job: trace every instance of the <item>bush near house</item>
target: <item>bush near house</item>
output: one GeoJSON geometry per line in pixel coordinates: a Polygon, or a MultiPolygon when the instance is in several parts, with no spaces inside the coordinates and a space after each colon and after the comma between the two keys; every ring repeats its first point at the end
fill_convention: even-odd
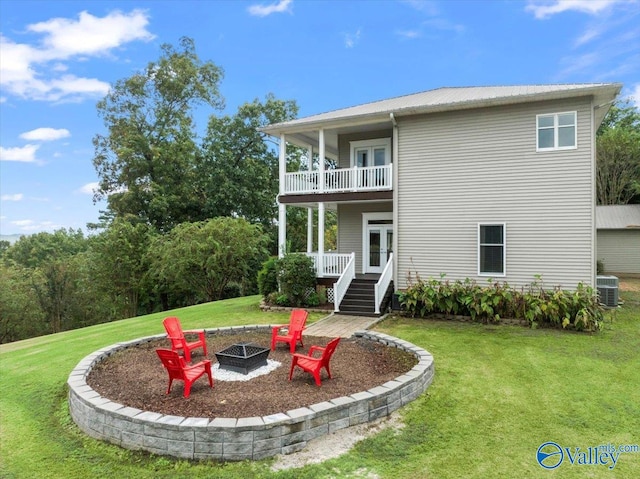
{"type": "Polygon", "coordinates": [[[575,291],[566,291],[557,286],[550,290],[544,289],[538,278],[527,288],[515,289],[504,283],[495,282],[484,288],[471,279],[459,280],[453,282],[430,278],[426,281],[419,279],[400,295],[400,302],[404,311],[414,317],[424,317],[431,314],[461,315],[471,317],[472,321],[486,323],[497,322],[507,318],[526,321],[531,327],[553,327],[583,331],[596,331],[601,328],[604,312],[593,289],[580,283],[575,291]]]}
{"type": "Polygon", "coordinates": [[[299,307],[303,306],[314,307],[321,304],[322,299],[316,291],[316,275],[313,260],[305,254],[288,254],[281,258],[272,258],[266,261],[258,275],[258,287],[266,302],[280,306],[290,306],[299,307]]]}

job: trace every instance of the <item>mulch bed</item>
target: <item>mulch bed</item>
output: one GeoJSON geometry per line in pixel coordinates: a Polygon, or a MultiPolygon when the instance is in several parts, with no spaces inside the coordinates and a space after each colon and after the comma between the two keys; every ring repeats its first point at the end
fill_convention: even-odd
{"type": "MultiPolygon", "coordinates": [[[[287,344],[279,342],[275,351],[270,352],[268,359],[282,363],[280,367],[268,374],[245,381],[214,381],[214,389],[209,388],[206,376],[193,383],[189,399],[183,398],[183,383],[174,381],[170,395],[165,394],[168,383],[168,376],[155,352],[156,348],[170,348],[168,340],[160,339],[118,352],[97,365],[88,376],[87,383],[102,396],[123,405],[163,414],[187,417],[251,417],[275,414],[367,390],[380,385],[410,370],[417,362],[414,356],[401,350],[364,339],[342,338],[331,360],[332,379],[328,379],[324,370],[321,374],[322,387],[316,386],[312,376],[299,368],[295,369],[292,381],[288,380],[291,358],[287,344]]],[[[268,348],[270,344],[270,333],[263,331],[226,332],[207,337],[208,358],[215,364],[215,353],[239,341],[251,341],[268,348]]],[[[297,352],[307,353],[310,345],[324,346],[333,338],[304,336],[305,348],[298,347],[297,352]]],[[[204,359],[201,348],[192,354],[193,363],[204,359]]]]}

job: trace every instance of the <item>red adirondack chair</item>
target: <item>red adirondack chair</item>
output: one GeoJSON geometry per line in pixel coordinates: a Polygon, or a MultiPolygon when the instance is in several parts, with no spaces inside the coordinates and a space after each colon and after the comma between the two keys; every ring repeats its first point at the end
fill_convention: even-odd
{"type": "Polygon", "coordinates": [[[275,350],[276,344],[278,342],[285,342],[289,344],[291,354],[294,354],[298,340],[303,347],[302,336],[302,332],[305,326],[308,315],[308,311],[301,309],[295,309],[291,312],[289,325],[283,325],[273,326],[272,328],[271,351],[275,350]]]}
{"type": "Polygon", "coordinates": [[[205,357],[207,354],[207,348],[205,338],[204,330],[193,330],[183,331],[179,319],[176,317],[166,317],[163,322],[167,335],[171,342],[171,347],[172,351],[177,351],[182,350],[185,358],[187,362],[191,362],[191,351],[202,346],[205,357]],[[198,340],[190,342],[185,339],[185,334],[198,335],[198,340]]]}
{"type": "Polygon", "coordinates": [[[205,360],[193,365],[188,365],[184,359],[177,352],[166,349],[156,349],[157,354],[162,362],[169,375],[169,384],[166,394],[170,393],[171,387],[174,380],[180,380],[184,382],[184,386],[183,397],[189,398],[192,385],[196,380],[205,374],[208,376],[210,387],[213,387],[213,379],[211,369],[211,360],[205,360]]]}
{"type": "Polygon", "coordinates": [[[325,368],[330,379],[332,377],[329,366],[330,360],[341,338],[338,337],[331,340],[326,347],[312,346],[309,351],[309,355],[297,354],[299,353],[293,354],[289,377],[291,381],[295,365],[297,366],[313,375],[317,386],[321,386],[320,373],[321,369],[325,368]],[[314,357],[313,354],[317,351],[322,353],[320,357],[314,357]]]}

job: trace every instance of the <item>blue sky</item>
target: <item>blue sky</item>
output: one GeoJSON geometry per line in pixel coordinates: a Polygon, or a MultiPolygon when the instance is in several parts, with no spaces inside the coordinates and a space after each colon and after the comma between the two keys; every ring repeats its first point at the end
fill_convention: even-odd
{"type": "MultiPolygon", "coordinates": [[[[273,92],[278,98],[297,100],[301,116],[445,86],[462,86],[589,82],[623,82],[623,95],[640,104],[640,0],[420,1],[313,1],[291,0],[219,1],[65,1],[1,0],[0,9],[0,234],[27,234],[64,228],[85,228],[87,222],[95,222],[106,204],[92,202],[92,188],[98,178],[92,165],[94,134],[106,132],[94,106],[116,80],[128,77],[158,57],[161,43],[176,44],[181,36],[193,37],[200,59],[212,61],[226,71],[220,90],[226,101],[226,113],[233,113],[238,105],[273,92]]],[[[202,112],[198,125],[204,127],[208,112],[202,112]]]]}

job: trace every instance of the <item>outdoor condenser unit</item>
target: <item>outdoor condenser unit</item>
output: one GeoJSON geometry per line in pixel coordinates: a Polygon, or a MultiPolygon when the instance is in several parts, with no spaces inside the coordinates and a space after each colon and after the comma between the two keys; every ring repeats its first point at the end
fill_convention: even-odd
{"type": "Polygon", "coordinates": [[[600,302],[607,307],[614,308],[618,306],[618,286],[601,285],[597,286],[600,302]]]}
{"type": "Polygon", "coordinates": [[[597,286],[614,286],[617,288],[619,285],[619,281],[617,277],[615,276],[610,276],[598,275],[597,277],[596,275],[596,280],[597,286]]]}
{"type": "Polygon", "coordinates": [[[596,281],[600,302],[607,307],[614,308],[618,306],[619,299],[619,279],[615,276],[610,276],[598,275],[596,277],[596,281]]]}

